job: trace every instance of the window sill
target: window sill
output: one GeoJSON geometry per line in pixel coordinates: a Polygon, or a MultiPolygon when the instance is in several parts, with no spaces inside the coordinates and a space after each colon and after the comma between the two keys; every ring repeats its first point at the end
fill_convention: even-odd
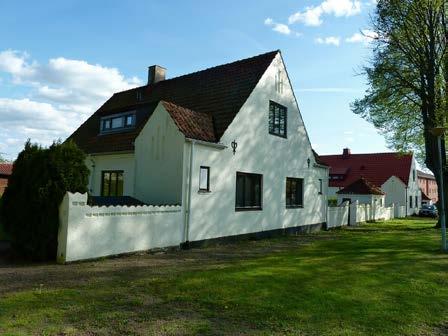
{"type": "Polygon", "coordinates": [[[236,213],[237,212],[252,211],[261,211],[263,210],[262,207],[254,207],[250,208],[235,208],[236,213]]]}
{"type": "Polygon", "coordinates": [[[198,190],[198,194],[209,194],[212,192],[209,190],[200,190],[202,189],[198,190]]]}
{"type": "Polygon", "coordinates": [[[303,208],[303,205],[290,205],[285,207],[287,208],[285,209],[299,209],[303,208]]]}

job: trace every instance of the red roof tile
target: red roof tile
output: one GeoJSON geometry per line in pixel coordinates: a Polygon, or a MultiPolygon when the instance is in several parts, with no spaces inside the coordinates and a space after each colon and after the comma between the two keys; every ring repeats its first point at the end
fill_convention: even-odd
{"type": "Polygon", "coordinates": [[[369,182],[365,179],[361,178],[342,189],[337,192],[339,194],[348,194],[369,195],[386,195],[380,189],[369,182]]]}
{"type": "Polygon", "coordinates": [[[279,51],[277,50],[253,57],[226,64],[178,77],[161,81],[151,85],[147,85],[115,94],[107,101],[69,137],[82,149],[88,153],[97,153],[117,151],[134,151],[134,141],[153,112],[159,101],[165,100],[189,110],[212,116],[214,140],[218,142],[253,90],[279,51]],[[101,117],[131,110],[136,110],[136,127],[126,132],[103,135],[99,134],[100,123],[101,117]],[[141,100],[136,97],[138,92],[141,100]]]}
{"type": "Polygon", "coordinates": [[[11,163],[0,163],[0,175],[10,175],[12,174],[13,164],[11,163]]]}
{"type": "Polygon", "coordinates": [[[401,179],[405,185],[408,185],[411,166],[412,164],[412,154],[390,153],[373,153],[371,154],[350,154],[346,156],[340,155],[324,155],[320,156],[321,160],[330,166],[330,175],[335,174],[341,174],[340,172],[346,170],[345,178],[341,180],[330,180],[329,187],[345,187],[362,177],[374,185],[379,187],[388,180],[391,176],[395,176],[401,179]]]}
{"type": "Polygon", "coordinates": [[[162,101],[163,105],[170,115],[181,132],[188,138],[206,141],[211,142],[215,142],[215,137],[213,127],[213,123],[212,116],[208,114],[197,112],[187,109],[166,101],[162,101]]]}

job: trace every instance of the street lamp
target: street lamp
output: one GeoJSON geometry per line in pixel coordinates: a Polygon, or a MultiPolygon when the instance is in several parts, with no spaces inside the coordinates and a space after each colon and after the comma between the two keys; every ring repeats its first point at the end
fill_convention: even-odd
{"type": "Polygon", "coordinates": [[[442,237],[442,250],[445,251],[447,250],[446,239],[446,229],[445,214],[444,191],[443,173],[442,154],[442,149],[441,142],[442,138],[445,134],[445,127],[437,127],[430,130],[433,135],[437,137],[438,147],[439,174],[440,184],[439,182],[440,192],[440,218],[442,237]]]}

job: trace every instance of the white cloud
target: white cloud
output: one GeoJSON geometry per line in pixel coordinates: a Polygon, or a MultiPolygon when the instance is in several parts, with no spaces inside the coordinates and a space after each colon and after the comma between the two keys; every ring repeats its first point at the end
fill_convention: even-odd
{"type": "Polygon", "coordinates": [[[282,23],[278,23],[276,22],[271,18],[266,18],[264,22],[265,25],[272,27],[272,30],[284,35],[289,35],[293,34],[296,36],[301,36],[301,34],[297,32],[293,32],[288,25],[282,23]]]}
{"type": "Polygon", "coordinates": [[[351,36],[344,40],[348,43],[362,43],[367,44],[378,37],[377,33],[374,32],[370,30],[365,29],[360,32],[355,33],[351,36]]]}
{"type": "Polygon", "coordinates": [[[302,23],[307,26],[320,26],[323,22],[321,17],[325,14],[326,15],[333,15],[337,17],[347,17],[359,14],[361,11],[361,2],[358,0],[325,0],[319,6],[314,6],[306,7],[304,11],[300,11],[295,13],[290,16],[288,20],[289,24],[298,23],[302,23]]]}
{"type": "Polygon", "coordinates": [[[85,61],[69,59],[63,57],[53,58],[43,65],[31,60],[27,53],[10,50],[0,51],[0,75],[4,73],[10,76],[18,92],[26,92],[21,99],[13,99],[0,96],[0,143],[8,143],[8,147],[1,149],[10,158],[14,158],[23,143],[31,137],[33,141],[46,145],[59,138],[63,140],[115,92],[123,90],[140,85],[140,80],[134,77],[126,78],[118,69],[105,67],[98,64],[91,64],[85,61]]]}
{"type": "Polygon", "coordinates": [[[323,38],[319,37],[315,39],[315,41],[316,43],[321,44],[331,45],[338,46],[340,45],[340,37],[330,36],[328,37],[323,38]]]}

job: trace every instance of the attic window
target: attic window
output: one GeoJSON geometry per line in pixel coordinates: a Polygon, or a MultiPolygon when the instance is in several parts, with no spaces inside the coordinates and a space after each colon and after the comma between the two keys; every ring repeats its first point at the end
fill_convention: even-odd
{"type": "Polygon", "coordinates": [[[269,101],[269,133],[278,136],[286,138],[287,136],[287,109],[286,107],[272,101],[269,101]]]}
{"type": "Polygon", "coordinates": [[[135,111],[131,111],[133,112],[128,112],[109,116],[101,118],[100,127],[101,133],[106,133],[119,131],[129,129],[135,127],[136,116],[135,115],[135,111]]]}

